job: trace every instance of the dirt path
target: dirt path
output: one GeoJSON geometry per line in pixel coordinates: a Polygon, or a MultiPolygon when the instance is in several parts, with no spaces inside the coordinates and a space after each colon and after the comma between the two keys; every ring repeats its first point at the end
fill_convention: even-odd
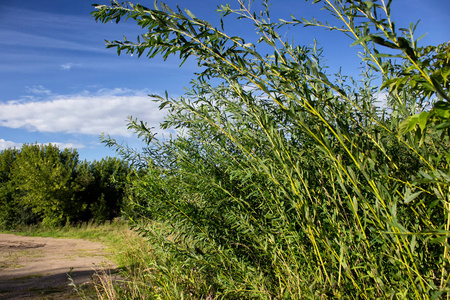
{"type": "Polygon", "coordinates": [[[98,243],[77,239],[62,239],[19,236],[8,234],[0,234],[0,299],[78,299],[79,297],[69,285],[68,272],[77,286],[91,281],[91,277],[95,270],[112,270],[116,267],[106,258],[104,246],[98,243]]]}

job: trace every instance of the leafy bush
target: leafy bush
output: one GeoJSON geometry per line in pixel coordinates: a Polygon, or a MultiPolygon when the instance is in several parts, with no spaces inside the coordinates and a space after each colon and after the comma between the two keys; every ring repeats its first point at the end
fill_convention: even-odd
{"type": "MultiPolygon", "coordinates": [[[[420,49],[413,37],[414,26],[399,35],[390,19],[390,1],[318,1],[343,23],[343,27],[299,19],[274,21],[269,18],[268,2],[262,1],[266,11],[254,13],[240,1],[238,10],[222,5],[219,10],[223,17],[232,14],[253,21],[261,43],[273,47],[273,53],[265,55],[257,51],[257,46],[215,28],[206,21],[198,19],[189,11],[173,10],[161,3],[152,10],[141,5],[112,3],[111,6],[97,5],[93,16],[100,22],[119,21],[123,18],[132,19],[145,30],[136,43],[128,40],[108,42],[108,47],[115,47],[119,51],[151,57],[178,54],[183,61],[193,56],[202,68],[185,97],[174,99],[154,96],[170,113],[161,127],[183,128],[184,134],[174,139],[157,141],[144,123],[131,119],[129,127],[149,143],[145,152],[148,170],[134,181],[128,212],[140,231],[172,254],[184,276],[173,277],[164,262],[156,266],[161,278],[161,292],[167,297],[246,299],[355,298],[436,298],[449,291],[449,161],[449,45],[420,49]],[[279,29],[291,25],[319,26],[343,32],[363,49],[362,62],[365,67],[359,81],[340,74],[331,76],[326,73],[320,48],[298,46],[282,39],[279,29]],[[386,94],[388,109],[378,107],[376,95],[380,89],[386,94]],[[163,226],[149,227],[138,222],[142,218],[149,223],[156,219],[163,226]],[[376,73],[382,78],[381,88],[373,84],[376,73]]],[[[108,145],[120,148],[113,140],[107,140],[108,145]]]]}

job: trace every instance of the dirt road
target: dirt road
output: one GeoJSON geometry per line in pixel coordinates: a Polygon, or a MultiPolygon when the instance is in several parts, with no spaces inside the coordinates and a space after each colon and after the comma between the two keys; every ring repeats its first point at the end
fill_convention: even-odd
{"type": "Polygon", "coordinates": [[[78,299],[79,297],[69,285],[68,273],[77,286],[91,281],[92,274],[97,270],[112,270],[116,267],[105,256],[105,250],[103,245],[90,241],[75,239],[62,239],[19,236],[8,234],[0,234],[0,299],[78,299]]]}

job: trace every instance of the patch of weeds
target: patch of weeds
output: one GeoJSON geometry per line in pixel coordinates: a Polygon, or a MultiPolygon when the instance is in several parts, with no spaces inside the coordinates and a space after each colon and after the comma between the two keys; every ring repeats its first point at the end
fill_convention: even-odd
{"type": "Polygon", "coordinates": [[[15,269],[25,267],[24,265],[18,264],[18,261],[20,257],[18,253],[16,252],[9,252],[4,255],[0,257],[0,269],[4,268],[15,269]]]}
{"type": "Polygon", "coordinates": [[[35,249],[31,250],[25,250],[17,252],[17,254],[19,257],[36,258],[44,257],[43,251],[41,249],[40,251],[35,249]]]}
{"type": "Polygon", "coordinates": [[[104,256],[104,254],[102,251],[102,249],[88,250],[90,249],[79,249],[77,250],[76,251],[76,257],[91,257],[100,256],[104,256]]]}
{"type": "MultiPolygon", "coordinates": [[[[9,264],[2,266],[5,268],[13,269],[17,269],[26,267],[25,265],[17,264],[9,264]]],[[[1,265],[0,268],[2,267],[1,265]]]]}
{"type": "Polygon", "coordinates": [[[44,276],[41,274],[28,274],[30,275],[25,275],[20,277],[16,277],[10,280],[18,281],[30,279],[37,278],[41,278],[44,276]]]}
{"type": "Polygon", "coordinates": [[[7,266],[15,264],[18,261],[19,257],[18,253],[14,252],[7,252],[6,254],[1,256],[0,259],[0,266],[7,266]]]}
{"type": "Polygon", "coordinates": [[[94,298],[97,294],[97,292],[93,282],[83,283],[79,285],[76,285],[71,276],[72,268],[68,274],[68,280],[71,282],[67,285],[71,287],[72,287],[72,291],[77,294],[80,299],[89,299],[94,298]]]}
{"type": "Polygon", "coordinates": [[[64,286],[59,286],[57,287],[49,287],[43,288],[33,287],[28,289],[29,292],[39,293],[41,295],[46,295],[58,293],[64,293],[66,289],[64,286]]]}
{"type": "Polygon", "coordinates": [[[42,257],[44,256],[42,252],[43,251],[29,250],[24,250],[22,251],[18,251],[8,252],[0,257],[0,269],[3,268],[14,268],[12,269],[21,268],[25,266],[20,264],[19,263],[19,259],[24,258],[30,259],[42,257]]]}

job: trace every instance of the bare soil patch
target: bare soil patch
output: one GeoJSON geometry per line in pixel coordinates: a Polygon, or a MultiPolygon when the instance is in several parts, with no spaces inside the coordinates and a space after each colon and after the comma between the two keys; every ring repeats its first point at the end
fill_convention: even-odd
{"type": "Polygon", "coordinates": [[[10,234],[0,234],[0,299],[77,299],[78,296],[70,285],[69,275],[77,286],[91,282],[92,275],[97,271],[103,270],[108,273],[115,269],[115,265],[105,257],[106,253],[105,248],[102,244],[80,239],[64,239],[18,236],[10,234]]]}

